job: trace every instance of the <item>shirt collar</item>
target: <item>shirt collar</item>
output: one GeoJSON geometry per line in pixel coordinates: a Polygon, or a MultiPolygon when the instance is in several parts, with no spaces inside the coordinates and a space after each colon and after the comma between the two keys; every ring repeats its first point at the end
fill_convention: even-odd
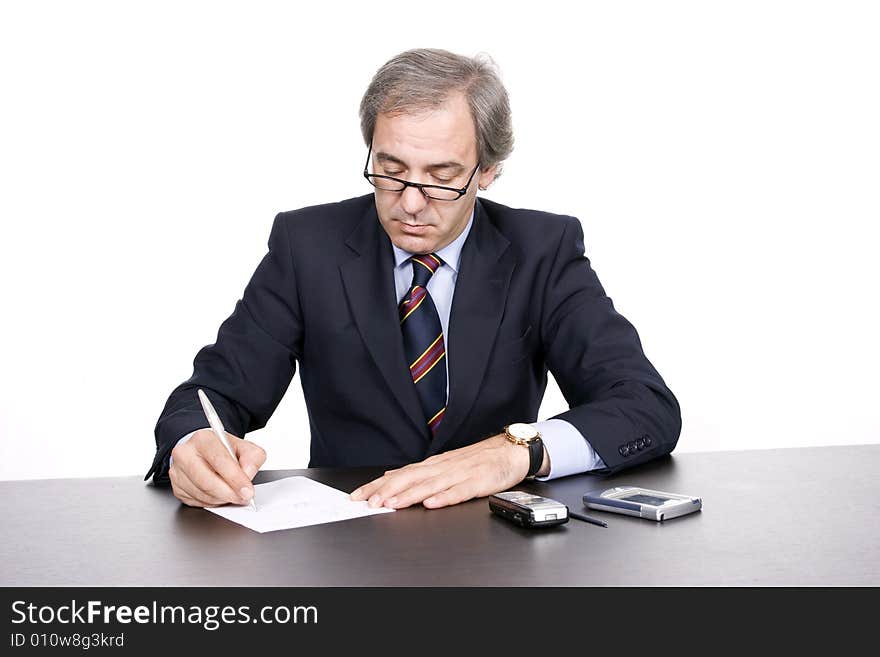
{"type": "MultiPolygon", "coordinates": [[[[452,268],[454,272],[458,273],[462,248],[472,226],[474,215],[473,208],[468,222],[461,234],[452,242],[435,253],[444,263],[452,268]]],[[[395,267],[399,267],[407,261],[414,254],[405,250],[401,249],[392,243],[395,260],[395,267]]]]}

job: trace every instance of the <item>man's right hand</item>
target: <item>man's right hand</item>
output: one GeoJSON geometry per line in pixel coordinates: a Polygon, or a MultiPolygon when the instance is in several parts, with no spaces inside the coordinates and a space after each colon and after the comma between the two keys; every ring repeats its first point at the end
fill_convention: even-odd
{"type": "Polygon", "coordinates": [[[185,442],[176,446],[171,453],[173,461],[169,471],[169,476],[175,496],[186,505],[199,507],[224,505],[228,503],[247,504],[255,496],[251,481],[266,459],[266,452],[256,444],[227,433],[230,444],[237,457],[237,461],[229,453],[211,429],[204,429],[196,432],[185,442]]]}

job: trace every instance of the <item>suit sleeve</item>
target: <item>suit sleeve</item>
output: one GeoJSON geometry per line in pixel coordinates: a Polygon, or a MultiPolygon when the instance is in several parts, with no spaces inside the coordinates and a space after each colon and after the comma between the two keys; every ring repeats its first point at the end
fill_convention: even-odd
{"type": "Polygon", "coordinates": [[[155,484],[168,484],[168,458],[179,437],[206,426],[206,420],[196,393],[202,387],[209,395],[227,431],[240,437],[265,425],[284,395],[296,370],[296,361],[302,354],[303,326],[287,224],[283,216],[277,215],[268,241],[268,250],[246,287],[233,312],[220,326],[216,342],[201,349],[195,357],[193,375],[171,393],[155,427],[156,455],[145,480],[152,476],[155,484]]]}
{"type": "Polygon", "coordinates": [[[547,283],[542,320],[542,333],[548,365],[571,409],[554,417],[571,423],[588,441],[607,466],[598,473],[610,473],[651,460],[673,451],[682,428],[679,403],[645,355],[634,326],[615,310],[584,253],[583,231],[577,218],[568,218],[547,283]]]}

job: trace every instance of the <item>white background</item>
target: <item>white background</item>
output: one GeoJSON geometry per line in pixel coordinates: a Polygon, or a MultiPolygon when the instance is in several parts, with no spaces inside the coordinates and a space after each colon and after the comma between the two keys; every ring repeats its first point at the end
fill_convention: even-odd
{"type": "MultiPolygon", "coordinates": [[[[359,175],[366,153],[358,129],[357,104],[374,71],[391,56],[411,47],[441,47],[468,55],[486,51],[496,60],[511,96],[517,145],[503,176],[485,195],[504,204],[574,214],[584,223],[587,253],[616,306],[638,328],[647,354],[682,403],[684,425],[678,452],[878,442],[878,221],[880,217],[880,10],[871,2],[702,2],[537,3],[453,2],[430,3],[10,2],[0,8],[0,302],[0,479],[144,474],[154,454],[153,427],[171,389],[191,375],[193,355],[213,339],[263,254],[273,217],[279,211],[361,195],[371,190],[359,175]]],[[[308,424],[297,378],[266,429],[248,436],[268,449],[268,468],[305,467],[308,457],[308,424]]],[[[540,412],[542,419],[567,408],[553,385],[540,412]]]]}

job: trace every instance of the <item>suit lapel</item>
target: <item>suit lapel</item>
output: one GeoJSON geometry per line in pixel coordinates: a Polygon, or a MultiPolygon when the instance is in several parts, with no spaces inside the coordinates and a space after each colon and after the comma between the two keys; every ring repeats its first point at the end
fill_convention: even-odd
{"type": "Polygon", "coordinates": [[[438,453],[455,434],[475,402],[504,311],[510,279],[515,266],[515,260],[511,253],[506,253],[509,242],[489,221],[482,204],[477,199],[472,228],[462,250],[459,272],[456,281],[449,325],[448,347],[449,355],[449,393],[446,413],[437,434],[429,445],[429,455],[438,453]]]}
{"type": "Polygon", "coordinates": [[[405,357],[398,315],[393,269],[393,253],[390,241],[380,223],[375,208],[375,204],[371,204],[363,219],[345,242],[358,256],[340,266],[348,301],[361,336],[372,358],[382,374],[395,397],[420,434],[428,441],[429,433],[405,357]]]}

